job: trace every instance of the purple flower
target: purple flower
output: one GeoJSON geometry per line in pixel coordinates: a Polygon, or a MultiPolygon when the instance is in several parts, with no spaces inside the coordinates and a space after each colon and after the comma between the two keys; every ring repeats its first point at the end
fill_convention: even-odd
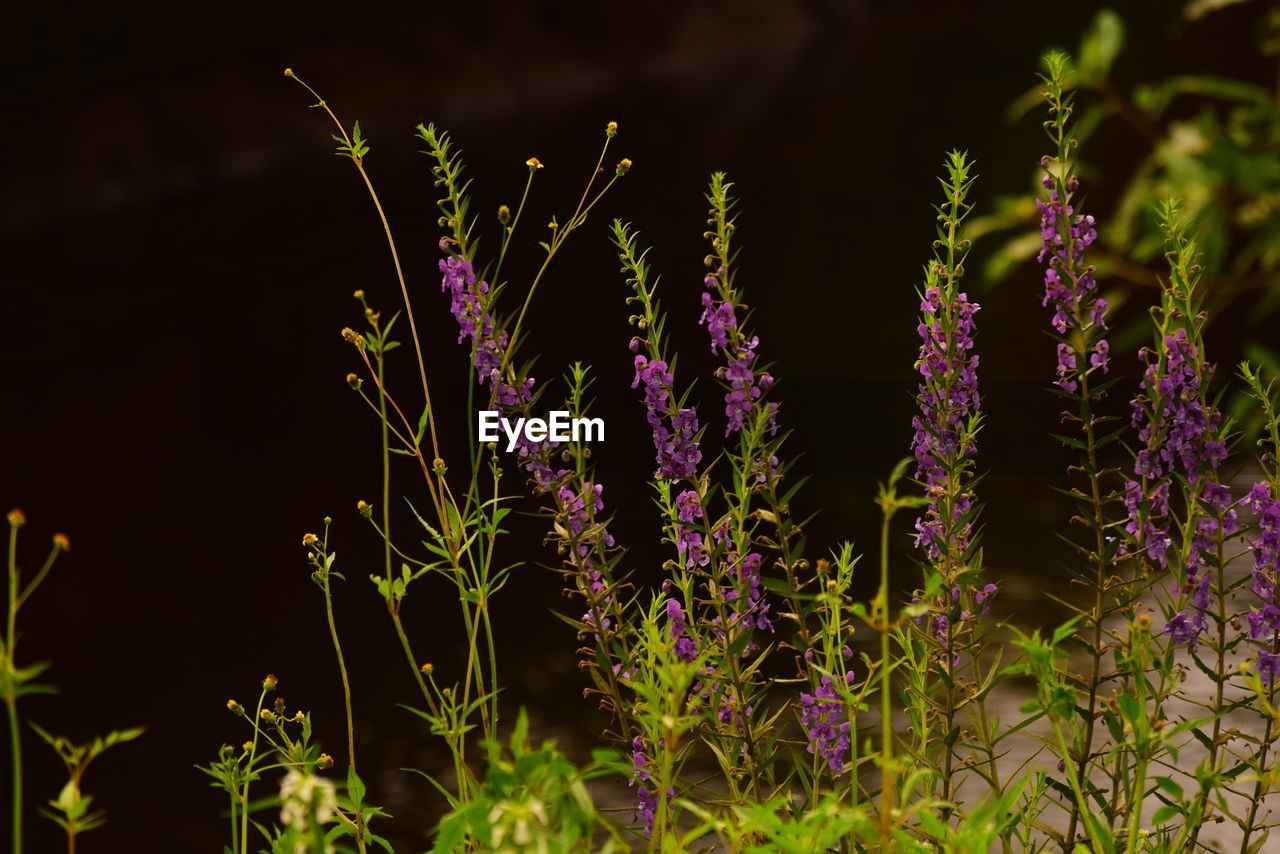
{"type": "Polygon", "coordinates": [[[678,554],[683,557],[687,568],[707,565],[710,560],[709,552],[704,546],[703,537],[699,529],[701,521],[704,517],[698,493],[694,490],[687,490],[679,494],[676,499],[677,519],[677,530],[676,543],[678,554]]]}
{"type": "Polygon", "coordinates": [[[832,773],[838,776],[843,773],[847,754],[849,750],[851,723],[848,719],[844,704],[834,687],[829,676],[823,676],[818,687],[813,694],[801,693],[801,719],[808,741],[807,751],[818,756],[826,762],[832,773]]]}
{"type": "MultiPolygon", "coordinates": [[[[1254,485],[1240,504],[1252,511],[1257,516],[1258,536],[1249,546],[1254,558],[1252,590],[1261,602],[1261,606],[1252,608],[1248,615],[1251,638],[1275,642],[1280,633],[1280,603],[1277,599],[1277,573],[1280,568],[1280,496],[1274,496],[1268,483],[1261,482],[1254,485]]],[[[1263,651],[1259,652],[1259,669],[1261,673],[1263,651]]],[[[1275,658],[1272,655],[1272,673],[1274,676],[1275,658]]]]}
{"type": "MultiPolygon", "coordinates": [[[[728,385],[724,398],[727,421],[725,436],[740,431],[761,397],[773,384],[774,378],[766,372],[756,373],[754,366],[759,341],[758,336],[747,336],[737,324],[736,313],[737,307],[730,299],[717,299],[710,293],[703,293],[702,298],[704,310],[698,322],[708,327],[712,352],[725,356],[726,364],[717,370],[716,376],[728,385]]],[[[705,278],[704,283],[708,289],[718,289],[728,271],[722,267],[705,278]]],[[[767,423],[771,432],[776,432],[777,404],[769,404],[766,410],[767,423]]]]}
{"type": "MultiPolygon", "coordinates": [[[[1227,457],[1225,444],[1216,437],[1222,422],[1221,413],[1206,400],[1205,390],[1211,370],[1186,328],[1178,328],[1162,338],[1158,350],[1143,348],[1139,355],[1145,366],[1138,393],[1131,402],[1131,421],[1141,444],[1134,463],[1134,476],[1124,484],[1124,502],[1128,518],[1124,528],[1140,552],[1161,569],[1169,568],[1169,557],[1180,553],[1172,549],[1174,529],[1190,532],[1184,576],[1176,591],[1185,598],[1185,608],[1174,616],[1164,630],[1177,644],[1192,645],[1206,626],[1211,582],[1206,566],[1216,551],[1216,543],[1240,529],[1229,489],[1218,480],[1217,470],[1227,457]],[[1185,482],[1187,523],[1177,523],[1171,516],[1170,493],[1178,478],[1185,482]]],[[[1166,299],[1163,316],[1166,323],[1182,316],[1166,299]]]]}
{"type": "Polygon", "coordinates": [[[961,292],[948,302],[939,287],[928,287],[920,305],[922,317],[918,330],[921,341],[917,369],[921,377],[917,398],[920,413],[913,418],[914,437],[911,445],[917,464],[916,477],[924,486],[931,502],[916,523],[916,543],[934,561],[944,553],[962,555],[969,546],[970,523],[964,519],[972,503],[972,494],[951,484],[952,475],[964,460],[976,455],[976,445],[967,427],[980,408],[977,373],[979,358],[974,352],[975,313],[981,308],[961,292]],[[942,506],[942,497],[951,495],[950,512],[942,506]]]}
{"type": "MultiPolygon", "coordinates": [[[[1042,304],[1053,309],[1052,324],[1059,335],[1065,336],[1073,328],[1089,334],[1093,329],[1105,331],[1106,302],[1098,297],[1094,266],[1085,263],[1085,251],[1097,238],[1094,217],[1077,214],[1070,200],[1078,189],[1078,180],[1073,177],[1067,185],[1067,199],[1061,199],[1052,175],[1044,175],[1043,186],[1051,191],[1048,200],[1038,200],[1042,247],[1037,259],[1042,263],[1048,261],[1044,275],[1045,291],[1042,304]]],[[[1072,344],[1060,343],[1058,349],[1056,384],[1066,392],[1075,392],[1079,386],[1077,380],[1087,362],[1087,370],[1098,369],[1107,372],[1109,359],[1109,343],[1100,337],[1079,353],[1072,344]]]]}
{"type": "Polygon", "coordinates": [[[672,409],[671,402],[674,377],[665,361],[649,359],[638,354],[634,359],[635,373],[632,388],[644,383],[646,418],[652,429],[659,476],[668,479],[693,478],[703,455],[695,438],[699,428],[696,410],[691,408],[672,409]]]}
{"type": "Polygon", "coordinates": [[[666,611],[668,631],[671,638],[675,643],[674,650],[678,658],[687,663],[693,661],[697,656],[697,644],[688,634],[688,624],[685,612],[676,599],[668,599],[666,607],[666,611]]]}
{"type": "MultiPolygon", "coordinates": [[[[471,262],[451,255],[438,262],[442,277],[441,289],[450,295],[451,311],[460,328],[459,343],[471,338],[473,345],[473,363],[481,386],[489,388],[493,402],[506,415],[513,415],[527,409],[532,401],[535,381],[532,377],[503,376],[503,362],[507,359],[508,333],[504,330],[497,331],[490,306],[491,298],[489,284],[476,278],[471,262]]],[[[533,478],[540,491],[550,490],[555,478],[546,460],[555,444],[548,440],[532,441],[522,433],[517,440],[516,452],[522,466],[533,478]]]]}

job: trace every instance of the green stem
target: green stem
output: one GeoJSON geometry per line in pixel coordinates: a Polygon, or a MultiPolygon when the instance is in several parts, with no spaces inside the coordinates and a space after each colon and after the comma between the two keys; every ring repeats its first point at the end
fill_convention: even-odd
{"type": "Polygon", "coordinates": [[[19,604],[18,591],[18,570],[16,562],[18,525],[11,524],[8,560],[8,612],[4,666],[8,669],[5,691],[5,700],[8,712],[12,763],[12,854],[22,854],[22,836],[23,782],[20,727],[17,709],[15,644],[16,640],[16,621],[19,604]]]}
{"type": "MultiPolygon", "coordinates": [[[[354,771],[356,767],[352,702],[349,678],[335,623],[328,569],[323,569],[322,574],[322,582],[325,601],[327,621],[339,668],[343,688],[348,752],[348,766],[354,771]]],[[[366,854],[365,831],[362,808],[358,806],[355,813],[356,837],[357,846],[361,854],[366,854]]]]}
{"type": "MultiPolygon", "coordinates": [[[[249,812],[248,808],[250,780],[256,755],[260,733],[256,723],[260,718],[267,691],[264,684],[264,688],[260,695],[253,720],[255,721],[254,732],[246,768],[246,779],[243,785],[241,796],[241,801],[243,808],[241,819],[242,828],[241,837],[243,848],[243,854],[248,854],[249,836],[248,832],[249,812]]],[[[234,810],[233,812],[233,840],[235,829],[234,810]]]]}
{"type": "Polygon", "coordinates": [[[896,794],[896,776],[893,761],[893,738],[890,652],[889,585],[888,579],[890,527],[893,509],[886,504],[882,518],[880,564],[880,585],[877,597],[880,624],[881,710],[881,726],[882,730],[881,759],[882,786],[881,797],[880,840],[881,850],[885,848],[890,834],[896,794]]]}

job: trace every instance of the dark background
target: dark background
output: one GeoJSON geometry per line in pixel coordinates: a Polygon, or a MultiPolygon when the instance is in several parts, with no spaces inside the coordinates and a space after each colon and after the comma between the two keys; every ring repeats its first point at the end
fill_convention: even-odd
{"type": "MultiPolygon", "coordinates": [[[[277,673],[290,706],[313,710],[324,745],[339,756],[342,705],[319,593],[310,582],[299,538],[332,514],[339,565],[352,581],[338,590],[338,618],[349,650],[365,777],[396,820],[392,836],[417,850],[440,800],[396,768],[440,769],[444,756],[416,720],[394,707],[414,693],[380,600],[365,580],[381,553],[353,505],[378,497],[377,427],[342,379],[356,364],[337,330],[360,321],[353,288],[390,311],[400,301],[378,223],[351,165],[333,156],[329,125],[281,70],[290,65],[372,140],[368,166],[399,239],[453,456],[461,464],[465,358],[438,284],[434,190],[411,130],[421,120],[447,127],[466,153],[482,231],[493,236],[493,209],[517,201],[529,155],[546,163],[510,271],[519,289],[537,257],[542,222],[573,207],[608,120],[622,127],[611,151],[636,165],[572,242],[538,295],[529,326],[540,378],[558,376],[573,359],[593,362],[609,440],[595,453],[620,542],[637,545],[631,563],[650,579],[663,558],[645,484],[652,457],[631,376],[625,291],[604,227],[613,215],[633,221],[654,250],[684,380],[712,370],[699,315],[705,177],[727,169],[741,196],[741,275],[765,358],[773,360],[798,473],[815,476],[801,509],[821,512],[808,533],[814,557],[846,538],[875,549],[874,485],[909,448],[917,275],[928,252],[942,152],[964,146],[980,163],[976,202],[1028,188],[1045,145],[1035,117],[1010,126],[1003,110],[1034,83],[1038,56],[1052,44],[1072,49],[1100,3],[1048,7],[1015,0],[968,2],[725,2],[608,4],[485,2],[391,6],[43,4],[5,13],[5,139],[0,167],[2,431],[0,503],[27,511],[21,560],[33,569],[55,529],[70,534],[73,549],[24,612],[19,661],[51,660],[60,695],[26,701],[26,717],[75,738],[142,723],[150,733],[101,760],[85,781],[112,819],[84,840],[83,851],[220,851],[225,799],[192,769],[246,732],[224,709],[229,696],[250,704],[265,672],[277,673]]],[[[1004,581],[1003,607],[1042,617],[1042,588],[1062,583],[1055,555],[1044,548],[1066,509],[1042,484],[1060,481],[1066,458],[1049,437],[1056,402],[1042,391],[1054,367],[1036,269],[982,295],[980,347],[988,423],[981,442],[989,565],[1004,581]]],[[[508,706],[529,705],[540,727],[581,756],[602,722],[580,694],[572,631],[550,614],[566,604],[534,520],[524,521],[506,554],[528,562],[496,604],[508,706]]],[[[1240,49],[1263,4],[1223,13],[1187,29],[1165,1],[1122,4],[1131,37],[1118,76],[1215,69],[1268,82],[1274,72],[1240,49]]],[[[409,598],[406,618],[420,652],[449,678],[461,665],[457,607],[441,587],[409,598]]],[[[57,795],[61,767],[41,743],[26,738],[29,805],[57,795]]],[[[1095,137],[1091,154],[1119,181],[1141,145],[1118,126],[1095,137]]],[[[29,851],[56,850],[56,828],[30,815],[29,851]]],[[[1229,364],[1237,330],[1230,317],[1215,326],[1216,357],[1229,364]]],[[[718,394],[704,378],[696,395],[715,424],[718,394]]]]}

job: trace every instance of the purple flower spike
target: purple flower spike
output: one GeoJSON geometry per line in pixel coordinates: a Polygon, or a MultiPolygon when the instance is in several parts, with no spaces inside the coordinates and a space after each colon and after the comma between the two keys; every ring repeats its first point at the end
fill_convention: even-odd
{"type": "Polygon", "coordinates": [[[813,694],[801,693],[801,719],[808,741],[807,751],[818,756],[825,761],[832,773],[838,776],[844,773],[844,766],[850,746],[851,723],[847,718],[843,702],[835,689],[829,676],[823,676],[818,687],[813,694]]]}
{"type": "Polygon", "coordinates": [[[965,293],[957,294],[952,304],[947,305],[939,288],[928,287],[921,302],[922,319],[918,331],[921,341],[917,366],[921,381],[917,398],[920,414],[913,418],[914,437],[911,446],[917,463],[916,477],[925,487],[931,502],[916,523],[916,542],[933,561],[946,552],[963,553],[969,546],[970,524],[961,521],[971,506],[973,495],[963,491],[952,501],[952,519],[947,520],[939,499],[951,490],[948,463],[976,455],[976,444],[970,435],[965,435],[969,420],[981,410],[977,374],[979,358],[974,352],[975,315],[981,307],[969,301],[965,293]]]}
{"type": "MultiPolygon", "coordinates": [[[[1041,304],[1053,309],[1052,324],[1059,335],[1065,336],[1073,329],[1106,331],[1106,302],[1098,296],[1094,267],[1085,262],[1085,251],[1097,238],[1094,217],[1077,214],[1070,201],[1061,199],[1052,176],[1044,175],[1043,186],[1051,191],[1047,200],[1037,200],[1040,216],[1042,248],[1037,259],[1042,263],[1048,262],[1044,274],[1045,292],[1041,304]]],[[[1068,392],[1074,392],[1079,388],[1078,378],[1082,371],[1096,368],[1106,372],[1109,364],[1109,343],[1099,337],[1085,352],[1077,352],[1071,344],[1060,343],[1058,349],[1056,385],[1068,392]]],[[[1078,190],[1078,181],[1073,177],[1068,187],[1068,198],[1078,190]]]]}

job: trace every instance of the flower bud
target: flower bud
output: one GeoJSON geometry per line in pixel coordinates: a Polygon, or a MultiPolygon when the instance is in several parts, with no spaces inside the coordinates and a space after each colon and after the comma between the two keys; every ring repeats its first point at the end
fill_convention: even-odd
{"type": "Polygon", "coordinates": [[[543,168],[543,165],[537,157],[531,157],[526,161],[526,165],[531,169],[539,169],[543,168]]]}
{"type": "Polygon", "coordinates": [[[372,513],[372,505],[362,500],[357,502],[357,510],[360,515],[366,518],[370,517],[372,513]]]}
{"type": "Polygon", "coordinates": [[[353,292],[353,298],[359,300],[363,300],[365,295],[363,289],[358,289],[353,292]]]}
{"type": "Polygon", "coordinates": [[[617,134],[618,130],[618,124],[614,121],[609,121],[606,127],[606,136],[611,138],[617,134]]]}
{"type": "Polygon", "coordinates": [[[511,217],[510,207],[504,204],[499,206],[497,212],[497,216],[500,222],[504,225],[509,224],[511,217]]]}
{"type": "Polygon", "coordinates": [[[247,741],[242,744],[242,750],[247,752],[253,750],[254,746],[251,741],[247,741]]]}
{"type": "Polygon", "coordinates": [[[428,662],[421,665],[421,672],[428,675],[432,673],[434,669],[433,663],[428,662]]]}
{"type": "Polygon", "coordinates": [[[69,551],[70,549],[69,538],[64,533],[55,533],[53,536],[53,544],[59,549],[63,551],[69,551]]]}
{"type": "Polygon", "coordinates": [[[318,760],[317,767],[320,769],[328,769],[333,767],[334,761],[332,756],[326,753],[322,753],[318,760]]]}
{"type": "Polygon", "coordinates": [[[300,723],[305,723],[307,718],[306,719],[306,714],[302,711],[297,711],[293,717],[293,721],[300,723]]]}
{"type": "Polygon", "coordinates": [[[362,386],[362,380],[356,373],[348,373],[346,377],[347,384],[354,390],[359,390],[362,386]]]}
{"type": "Polygon", "coordinates": [[[296,77],[295,76],[293,71],[291,67],[286,67],[283,73],[285,77],[290,78],[296,77]]]}
{"type": "Polygon", "coordinates": [[[632,166],[632,161],[628,158],[624,158],[619,161],[616,170],[616,175],[619,177],[626,175],[630,170],[632,166]]]}
{"type": "Polygon", "coordinates": [[[447,467],[443,459],[438,457],[433,460],[432,467],[433,471],[439,475],[443,475],[447,471],[447,467]]]}
{"type": "Polygon", "coordinates": [[[266,691],[272,691],[278,686],[278,678],[273,674],[268,674],[263,681],[263,689],[266,691]]]}
{"type": "Polygon", "coordinates": [[[9,523],[11,527],[18,528],[26,524],[26,518],[24,512],[20,509],[15,508],[7,514],[8,523],[9,523]]]}
{"type": "Polygon", "coordinates": [[[302,544],[305,546],[310,546],[316,544],[318,541],[318,537],[312,533],[305,533],[302,539],[302,544]]]}
{"type": "Polygon", "coordinates": [[[227,706],[228,710],[237,715],[242,715],[244,712],[244,707],[239,703],[233,699],[227,701],[227,706]]]}

